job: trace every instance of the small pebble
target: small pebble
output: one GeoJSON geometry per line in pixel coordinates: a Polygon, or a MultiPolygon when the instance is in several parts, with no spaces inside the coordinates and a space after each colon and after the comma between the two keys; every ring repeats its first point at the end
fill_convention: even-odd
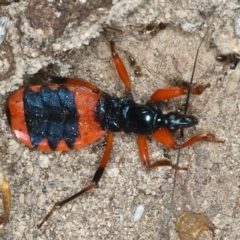
{"type": "Polygon", "coordinates": [[[136,209],[134,216],[134,222],[139,221],[141,218],[145,209],[144,208],[144,204],[139,204],[136,209]]]}

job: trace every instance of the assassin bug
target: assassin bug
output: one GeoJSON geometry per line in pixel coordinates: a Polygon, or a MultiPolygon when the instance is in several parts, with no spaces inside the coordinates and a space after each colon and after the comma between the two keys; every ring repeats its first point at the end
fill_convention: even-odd
{"type": "MultiPolygon", "coordinates": [[[[131,83],[125,67],[121,59],[116,50],[114,41],[110,40],[109,43],[113,61],[119,77],[125,86],[126,96],[121,98],[113,97],[102,91],[96,86],[84,80],[60,77],[50,77],[50,84],[32,86],[21,88],[11,95],[7,104],[7,113],[10,125],[17,138],[28,146],[41,150],[47,150],[65,151],[83,147],[95,141],[107,133],[107,141],[105,151],[98,168],[90,184],[74,195],[60,202],[56,202],[51,210],[37,227],[41,227],[48,219],[56,209],[60,208],[66,203],[76,198],[86,192],[96,187],[103,174],[105,168],[109,160],[112,149],[113,141],[113,133],[121,131],[137,134],[137,142],[142,162],[149,169],[161,166],[170,166],[176,169],[176,166],[166,159],[160,160],[150,163],[147,140],[147,135],[152,135],[155,140],[164,145],[173,149],[178,149],[179,145],[174,139],[170,131],[190,127],[196,125],[198,121],[196,117],[175,112],[170,112],[164,115],[157,102],[171,99],[188,93],[188,88],[182,87],[171,87],[156,90],[151,97],[151,102],[144,105],[135,102],[131,93],[131,83]]],[[[201,140],[215,142],[219,142],[212,133],[206,133],[204,134],[197,134],[181,145],[182,148],[189,146],[201,140]]],[[[191,94],[201,94],[206,87],[199,85],[191,89],[191,94]]]]}

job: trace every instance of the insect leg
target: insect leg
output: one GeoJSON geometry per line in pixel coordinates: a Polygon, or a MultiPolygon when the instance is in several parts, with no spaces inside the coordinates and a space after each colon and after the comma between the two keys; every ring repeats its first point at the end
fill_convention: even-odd
{"type": "MultiPolygon", "coordinates": [[[[151,101],[155,102],[167,100],[184,95],[187,95],[188,91],[188,88],[182,87],[169,87],[167,88],[159,89],[154,92],[151,97],[151,101]]],[[[194,95],[200,95],[204,90],[210,86],[209,84],[205,85],[198,85],[190,90],[190,93],[194,95]]]]}
{"type": "Polygon", "coordinates": [[[225,141],[216,139],[215,135],[211,133],[206,133],[202,134],[199,134],[195,135],[188,140],[184,143],[182,144],[182,148],[189,146],[199,141],[215,142],[216,143],[225,143],[223,142],[225,141]]]}
{"type": "MultiPolygon", "coordinates": [[[[152,135],[154,138],[156,140],[163,145],[173,149],[177,149],[179,148],[179,144],[175,141],[172,135],[167,128],[163,128],[159,130],[154,132],[152,135]]],[[[202,134],[199,134],[195,135],[188,140],[184,143],[182,144],[182,148],[189,146],[199,141],[205,141],[219,143],[223,143],[224,141],[216,139],[215,135],[211,133],[206,133],[202,134]]]]}
{"type": "Polygon", "coordinates": [[[125,85],[126,93],[127,94],[131,93],[131,84],[129,76],[127,71],[125,67],[123,62],[122,61],[115,48],[115,42],[112,40],[109,41],[110,45],[110,49],[112,54],[112,58],[115,65],[115,67],[119,77],[124,84],[125,85]]]}
{"type": "MultiPolygon", "coordinates": [[[[143,135],[139,135],[137,139],[138,146],[139,150],[140,156],[145,167],[150,169],[153,168],[161,166],[171,166],[172,168],[176,168],[176,165],[172,164],[172,162],[166,159],[159,160],[151,164],[149,158],[148,146],[147,141],[147,137],[143,135]]],[[[187,168],[186,168],[180,168],[178,169],[187,170],[187,168]]]]}
{"type": "Polygon", "coordinates": [[[107,143],[105,151],[99,166],[92,180],[92,183],[85,188],[73,195],[67,198],[62,201],[58,202],[55,203],[53,207],[50,211],[44,218],[38,226],[38,228],[41,228],[42,226],[48,219],[53,213],[56,210],[61,208],[62,206],[78,197],[84,193],[94,188],[100,180],[107,164],[109,160],[110,154],[112,149],[113,139],[113,132],[110,132],[109,130],[107,138],[107,143]]]}
{"type": "Polygon", "coordinates": [[[76,85],[82,87],[88,88],[89,89],[93,91],[91,92],[98,93],[96,94],[100,93],[100,89],[96,86],[84,80],[72,78],[60,77],[48,77],[47,81],[51,83],[61,84],[65,84],[76,85]]]}

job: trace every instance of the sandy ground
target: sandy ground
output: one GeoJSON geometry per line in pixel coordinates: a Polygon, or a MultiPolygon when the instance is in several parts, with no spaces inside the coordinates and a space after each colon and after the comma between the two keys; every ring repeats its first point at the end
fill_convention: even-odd
{"type": "MultiPolygon", "coordinates": [[[[159,239],[178,239],[175,223],[178,216],[185,211],[200,213],[207,217],[214,227],[215,239],[231,240],[240,238],[240,214],[239,191],[240,181],[239,154],[240,150],[239,129],[239,70],[230,69],[229,61],[224,63],[216,62],[215,57],[220,53],[240,53],[239,34],[239,1],[169,1],[116,1],[89,1],[85,3],[64,1],[32,1],[15,2],[9,5],[0,5],[0,16],[8,16],[10,20],[8,25],[6,38],[0,47],[0,94],[1,168],[11,187],[13,204],[9,221],[0,227],[0,239],[159,239]],[[202,95],[191,97],[188,112],[199,119],[199,125],[184,132],[186,139],[196,133],[212,132],[220,139],[225,140],[224,144],[202,142],[182,150],[180,166],[188,166],[188,171],[178,171],[173,205],[170,205],[173,183],[174,172],[169,166],[147,171],[140,161],[136,143],[136,136],[116,133],[110,162],[98,188],[70,203],[54,214],[40,230],[35,227],[55,202],[75,193],[88,184],[96,170],[104,149],[105,139],[100,140],[85,148],[68,152],[43,152],[32,149],[17,141],[8,125],[5,110],[5,103],[9,95],[23,85],[32,75],[43,69],[55,75],[81,78],[89,81],[108,93],[119,97],[124,95],[124,88],[117,76],[111,60],[108,44],[100,32],[104,24],[118,31],[111,35],[116,43],[118,51],[126,65],[132,82],[134,99],[140,103],[146,103],[154,91],[159,88],[173,85],[182,80],[189,81],[197,48],[208,27],[209,32],[200,50],[195,74],[194,83],[212,85],[202,95]],[[141,77],[136,76],[127,58],[130,53],[141,68],[141,77]],[[145,210],[143,217],[137,222],[133,221],[134,212],[138,204],[144,204],[145,210]],[[157,24],[161,22],[169,24],[165,30],[149,31],[149,24],[157,24]]],[[[163,147],[150,138],[151,161],[167,157],[175,163],[178,152],[163,147]]],[[[165,112],[183,109],[185,97],[161,104],[165,112]]],[[[175,133],[176,140],[180,134],[175,133]]]]}

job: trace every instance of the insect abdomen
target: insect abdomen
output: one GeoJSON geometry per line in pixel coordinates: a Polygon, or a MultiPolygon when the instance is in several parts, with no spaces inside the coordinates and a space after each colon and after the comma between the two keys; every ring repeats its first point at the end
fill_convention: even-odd
{"type": "Polygon", "coordinates": [[[67,85],[58,85],[53,84],[45,86],[39,85],[19,90],[10,97],[8,103],[8,109],[11,126],[16,136],[24,143],[31,147],[35,147],[42,150],[58,150],[63,151],[82,147],[94,141],[102,136],[105,132],[100,126],[96,120],[95,115],[95,108],[101,96],[81,88],[67,85]]]}

